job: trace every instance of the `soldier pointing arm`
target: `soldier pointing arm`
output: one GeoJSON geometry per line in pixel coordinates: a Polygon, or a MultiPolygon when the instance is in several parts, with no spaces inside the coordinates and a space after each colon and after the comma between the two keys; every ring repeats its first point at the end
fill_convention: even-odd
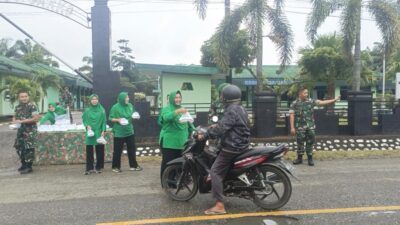
{"type": "Polygon", "coordinates": [[[340,96],[330,100],[318,100],[310,99],[309,97],[308,88],[301,88],[298,93],[298,98],[291,104],[289,114],[290,114],[290,118],[291,134],[296,135],[296,139],[298,147],[297,154],[297,158],[292,164],[301,164],[304,152],[304,150],[306,151],[308,159],[308,163],[310,166],[314,166],[314,164],[312,156],[313,146],[315,142],[315,127],[314,114],[313,116],[315,106],[321,106],[331,104],[339,100],[340,100],[340,96]],[[305,143],[305,149],[304,148],[305,143]]]}

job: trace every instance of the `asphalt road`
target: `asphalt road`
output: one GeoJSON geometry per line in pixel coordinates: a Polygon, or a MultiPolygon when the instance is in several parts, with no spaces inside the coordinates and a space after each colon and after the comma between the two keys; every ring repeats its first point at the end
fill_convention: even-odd
{"type": "MultiPolygon", "coordinates": [[[[384,158],[379,159],[349,160],[316,162],[316,167],[310,167],[303,165],[296,167],[300,182],[293,180],[293,193],[289,203],[280,210],[284,213],[280,216],[261,216],[230,219],[244,213],[265,213],[250,201],[233,198],[228,199],[226,206],[229,214],[223,218],[216,220],[212,217],[203,217],[203,211],[212,205],[211,195],[197,195],[193,200],[183,203],[171,201],[162,191],[159,186],[159,165],[155,163],[143,163],[144,171],[140,172],[130,172],[126,170],[119,174],[112,173],[107,163],[105,173],[86,176],[82,175],[84,165],[49,166],[36,168],[34,173],[26,176],[22,176],[16,173],[16,166],[11,168],[0,168],[0,225],[7,225],[65,225],[90,225],[107,223],[111,225],[128,224],[141,224],[137,220],[150,219],[183,217],[184,220],[189,218],[204,219],[196,222],[176,222],[176,219],[168,219],[170,223],[161,222],[152,224],[208,224],[251,225],[255,224],[280,225],[293,224],[297,225],[320,224],[352,224],[357,225],[374,224],[400,224],[400,158],[384,158]],[[375,208],[366,210],[365,207],[388,207],[383,209],[375,208]],[[324,213],[326,209],[331,209],[329,213],[324,213]],[[386,206],[396,206],[391,208],[386,206]]],[[[127,168],[126,161],[123,168],[127,168]]]]}

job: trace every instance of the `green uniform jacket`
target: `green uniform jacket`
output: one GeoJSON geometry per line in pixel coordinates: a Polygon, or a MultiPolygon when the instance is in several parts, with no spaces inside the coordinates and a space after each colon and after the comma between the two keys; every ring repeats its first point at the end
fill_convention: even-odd
{"type": "Polygon", "coordinates": [[[134,130],[132,122],[132,114],[136,111],[134,107],[131,103],[126,104],[125,101],[126,95],[127,97],[129,93],[123,92],[121,94],[120,92],[118,99],[118,103],[117,103],[111,108],[109,118],[110,122],[113,119],[124,118],[128,120],[129,124],[124,126],[117,122],[113,122],[113,131],[114,137],[120,137],[118,138],[126,137],[130,136],[134,134],[134,130]]]}
{"type": "MultiPolygon", "coordinates": [[[[104,109],[99,103],[95,106],[94,106],[89,103],[89,107],[85,109],[85,111],[82,116],[83,123],[85,127],[90,126],[95,135],[91,137],[88,136],[87,131],[86,133],[85,144],[88,145],[98,145],[97,140],[97,139],[101,137],[101,133],[106,131],[106,114],[104,109]]],[[[97,97],[98,99],[98,95],[92,95],[88,98],[97,97]]]]}
{"type": "Polygon", "coordinates": [[[56,103],[49,103],[49,105],[52,105],[55,109],[54,113],[49,110],[48,111],[39,121],[39,122],[41,125],[48,121],[50,121],[50,124],[53,125],[55,124],[56,120],[56,116],[63,115],[67,113],[67,111],[61,106],[57,106],[56,103]]]}
{"type": "Polygon", "coordinates": [[[169,98],[169,106],[164,107],[161,111],[161,116],[160,120],[161,120],[162,127],[160,135],[160,144],[162,148],[174,149],[179,150],[184,150],[184,145],[187,140],[189,136],[189,130],[191,127],[186,123],[180,123],[179,120],[182,114],[176,115],[175,110],[180,108],[181,106],[175,104],[175,97],[177,93],[181,92],[178,91],[170,93],[169,98]]]}

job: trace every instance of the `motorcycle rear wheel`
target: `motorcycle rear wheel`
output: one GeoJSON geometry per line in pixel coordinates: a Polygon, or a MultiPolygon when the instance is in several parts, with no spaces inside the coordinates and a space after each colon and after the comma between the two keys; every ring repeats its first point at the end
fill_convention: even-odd
{"type": "Polygon", "coordinates": [[[196,195],[198,191],[198,182],[195,178],[191,171],[183,171],[182,164],[174,164],[168,166],[164,171],[162,177],[162,184],[164,191],[168,196],[174,200],[179,201],[188,201],[192,199],[196,195]],[[179,180],[181,180],[180,184],[178,185],[179,180]]]}
{"type": "Polygon", "coordinates": [[[286,173],[279,169],[275,167],[267,165],[263,165],[256,167],[264,177],[260,179],[258,175],[256,181],[258,186],[262,184],[261,180],[266,186],[263,190],[255,191],[253,193],[253,199],[255,204],[260,207],[267,210],[274,210],[283,207],[289,200],[291,196],[292,191],[292,187],[291,182],[289,178],[286,173]],[[277,199],[273,201],[269,199],[277,199]]]}

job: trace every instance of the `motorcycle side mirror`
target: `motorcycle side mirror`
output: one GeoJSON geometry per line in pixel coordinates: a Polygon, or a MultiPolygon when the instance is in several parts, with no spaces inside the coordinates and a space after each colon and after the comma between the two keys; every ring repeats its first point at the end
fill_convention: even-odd
{"type": "Polygon", "coordinates": [[[217,123],[218,121],[219,120],[217,116],[212,116],[212,122],[217,123]]]}

